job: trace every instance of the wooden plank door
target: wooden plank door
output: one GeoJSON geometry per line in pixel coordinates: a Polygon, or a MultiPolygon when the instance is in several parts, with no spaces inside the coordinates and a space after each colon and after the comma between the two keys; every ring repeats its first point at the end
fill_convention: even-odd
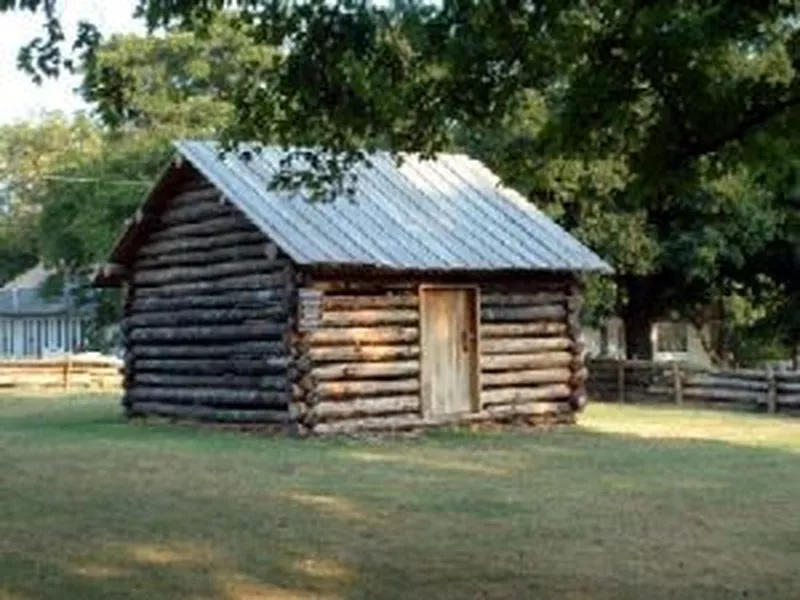
{"type": "Polygon", "coordinates": [[[478,368],[477,335],[478,327],[477,290],[473,288],[445,287],[424,287],[420,289],[421,333],[421,398],[424,415],[454,414],[475,411],[478,406],[478,368]]]}

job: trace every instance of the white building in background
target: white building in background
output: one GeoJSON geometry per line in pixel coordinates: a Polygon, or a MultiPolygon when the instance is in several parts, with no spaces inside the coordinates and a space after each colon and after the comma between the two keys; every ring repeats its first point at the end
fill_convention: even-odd
{"type": "MultiPolygon", "coordinates": [[[[701,334],[695,326],[685,321],[664,321],[653,324],[651,331],[651,341],[654,353],[652,358],[656,361],[680,361],[701,366],[711,366],[712,360],[702,343],[701,334]]],[[[606,319],[600,327],[585,327],[584,333],[587,355],[594,357],[624,358],[626,354],[625,347],[625,330],[623,321],[618,317],[606,319]]]]}
{"type": "Polygon", "coordinates": [[[42,298],[42,288],[51,273],[40,264],[0,288],[0,358],[34,358],[56,354],[77,352],[84,346],[87,324],[90,319],[90,307],[77,307],[70,294],[66,292],[55,298],[42,298]]]}

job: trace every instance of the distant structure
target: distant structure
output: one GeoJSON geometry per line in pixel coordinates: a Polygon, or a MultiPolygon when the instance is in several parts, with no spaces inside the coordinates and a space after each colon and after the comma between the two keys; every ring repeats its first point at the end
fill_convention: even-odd
{"type": "Polygon", "coordinates": [[[83,345],[90,307],[78,307],[67,291],[54,298],[45,298],[42,294],[44,284],[53,272],[38,264],[0,288],[0,358],[37,358],[50,355],[77,352],[83,345]]]}
{"type": "Polygon", "coordinates": [[[286,154],[278,148],[258,148],[249,160],[232,153],[221,159],[218,145],[202,142],[177,143],[178,154],[121,235],[96,283],[125,288],[123,331],[126,360],[124,404],[129,415],[161,415],[176,418],[283,425],[299,433],[341,433],[380,429],[403,429],[480,421],[571,422],[585,402],[583,353],[580,341],[580,272],[610,272],[608,265],[520,195],[504,186],[483,164],[464,155],[441,154],[435,161],[406,154],[401,165],[385,153],[371,157],[371,167],[359,167],[354,197],[315,203],[302,195],[273,191],[268,186],[286,154]]]}
{"type": "MultiPolygon", "coordinates": [[[[678,361],[704,367],[712,366],[712,357],[703,345],[702,336],[710,333],[705,330],[699,330],[692,324],[685,320],[658,321],[652,325],[650,334],[653,350],[652,359],[657,362],[678,361]]],[[[584,328],[584,339],[588,356],[593,357],[626,358],[624,322],[618,316],[607,319],[598,326],[584,328]]]]}

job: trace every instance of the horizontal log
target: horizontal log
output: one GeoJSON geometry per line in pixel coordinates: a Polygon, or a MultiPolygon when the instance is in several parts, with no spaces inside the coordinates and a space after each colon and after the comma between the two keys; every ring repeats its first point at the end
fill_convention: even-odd
{"type": "Polygon", "coordinates": [[[553,367],[565,367],[571,365],[573,357],[569,352],[552,352],[530,355],[519,355],[515,354],[480,356],[480,366],[482,371],[489,371],[526,370],[539,369],[553,367]]]}
{"type": "Polygon", "coordinates": [[[522,386],[550,383],[569,383],[571,378],[572,372],[568,369],[542,369],[484,373],[481,377],[481,383],[484,388],[522,386]]]}
{"type": "Polygon", "coordinates": [[[253,259],[223,262],[197,266],[182,266],[162,268],[137,268],[133,274],[133,283],[138,286],[155,286],[167,284],[201,281],[208,281],[236,276],[243,276],[261,274],[269,274],[284,271],[290,265],[287,260],[276,261],[265,258],[253,259]]]}
{"type": "Polygon", "coordinates": [[[341,273],[337,273],[332,279],[325,280],[316,275],[310,285],[315,289],[328,293],[359,294],[380,296],[401,291],[411,294],[416,294],[418,283],[412,279],[405,277],[401,279],[391,278],[382,278],[378,275],[364,279],[354,279],[347,277],[342,277],[341,273]]]}
{"type": "Polygon", "coordinates": [[[800,371],[780,371],[775,373],[775,378],[779,381],[800,383],[800,371]]]}
{"type": "Polygon", "coordinates": [[[198,203],[211,202],[220,203],[221,197],[220,191],[203,179],[196,186],[190,187],[184,186],[179,193],[170,198],[165,210],[175,210],[187,206],[191,206],[198,203]]]}
{"type": "Polygon", "coordinates": [[[152,327],[131,329],[127,334],[128,342],[157,343],[171,343],[182,345],[186,342],[196,342],[205,341],[210,342],[267,340],[278,341],[285,339],[286,333],[286,325],[282,323],[257,322],[237,325],[184,326],[176,327],[152,327]]]}
{"type": "Polygon", "coordinates": [[[235,232],[250,231],[256,231],[255,227],[241,214],[231,214],[226,216],[210,219],[200,222],[174,226],[158,229],[150,234],[149,239],[155,242],[194,236],[212,236],[235,232]]]}
{"type": "Polygon", "coordinates": [[[626,387],[626,391],[629,389],[633,389],[637,390],[641,393],[656,396],[665,396],[674,399],[675,391],[674,385],[670,382],[670,385],[652,385],[634,386],[631,388],[626,387]]]}
{"type": "Polygon", "coordinates": [[[309,348],[308,353],[311,359],[317,363],[363,361],[389,361],[416,358],[420,355],[419,345],[383,345],[361,346],[318,346],[309,348]]]}
{"type": "Polygon", "coordinates": [[[711,375],[692,375],[685,380],[684,387],[710,387],[720,389],[751,390],[761,392],[766,392],[768,388],[768,383],[766,379],[756,380],[722,377],[711,375]]]}
{"type": "Polygon", "coordinates": [[[418,378],[401,380],[368,380],[344,382],[340,381],[326,381],[318,383],[314,391],[320,400],[364,396],[382,396],[386,395],[415,393],[419,392],[419,382],[418,378]]]}
{"type": "Polygon", "coordinates": [[[527,307],[515,307],[481,308],[481,318],[483,322],[519,322],[542,321],[556,321],[565,319],[567,314],[566,307],[562,305],[552,305],[547,305],[527,307]]]}
{"type": "Polygon", "coordinates": [[[511,278],[507,275],[500,275],[498,279],[492,280],[487,277],[482,280],[482,288],[484,293],[509,294],[527,294],[548,292],[564,295],[570,295],[570,287],[563,276],[557,276],[550,280],[544,280],[545,274],[540,272],[535,278],[527,277],[515,277],[511,278]]]}
{"type": "Polygon", "coordinates": [[[321,323],[322,327],[362,327],[380,325],[417,325],[419,321],[419,314],[417,310],[395,309],[384,309],[380,310],[329,311],[323,311],[321,323]]]}
{"type": "Polygon", "coordinates": [[[412,308],[418,308],[418,295],[409,293],[407,294],[356,295],[325,295],[323,298],[323,311],[339,310],[395,309],[412,308]]]}
{"type": "Polygon", "coordinates": [[[572,414],[575,410],[569,401],[554,402],[540,401],[536,401],[525,404],[520,404],[504,405],[500,404],[487,407],[485,411],[491,417],[495,419],[501,419],[510,418],[518,416],[528,416],[561,415],[572,414]]]}
{"type": "Polygon", "coordinates": [[[409,361],[344,363],[313,367],[311,371],[311,376],[319,381],[351,379],[365,379],[400,378],[419,374],[420,366],[418,359],[409,361]]]}
{"type": "Polygon", "coordinates": [[[385,327],[357,328],[323,328],[308,332],[305,336],[305,341],[310,345],[359,344],[374,344],[378,345],[395,343],[400,344],[416,343],[419,338],[419,329],[415,327],[385,327]]]}
{"type": "Polygon", "coordinates": [[[258,410],[224,410],[194,405],[175,405],[153,402],[133,402],[127,409],[132,416],[143,415],[148,415],[171,418],[209,422],[240,424],[288,424],[289,418],[288,411],[258,410]]]}
{"type": "Polygon", "coordinates": [[[233,290],[261,290],[269,288],[285,288],[292,284],[291,271],[286,270],[267,274],[257,274],[222,278],[209,281],[201,281],[182,283],[167,284],[159,286],[136,286],[136,297],[169,296],[184,296],[192,294],[226,294],[233,290]]]}
{"type": "Polygon", "coordinates": [[[800,383],[790,383],[783,381],[778,380],[777,385],[777,390],[782,393],[796,393],[800,394],[800,383]]]}
{"type": "Polygon", "coordinates": [[[393,416],[373,417],[322,422],[314,425],[312,430],[314,434],[323,435],[349,435],[375,431],[404,431],[411,430],[426,425],[419,413],[393,416]]]}
{"type": "Polygon", "coordinates": [[[481,341],[480,349],[482,354],[522,354],[556,350],[567,350],[573,348],[573,341],[565,337],[553,337],[549,338],[494,338],[481,341]]]}
{"type": "Polygon", "coordinates": [[[290,382],[286,376],[280,375],[269,376],[243,375],[227,373],[219,375],[183,375],[166,372],[147,372],[133,371],[132,380],[136,385],[176,388],[206,387],[213,388],[231,389],[288,391],[290,387],[290,382]]]}
{"type": "Polygon", "coordinates": [[[535,323],[503,324],[496,324],[482,323],[480,329],[482,339],[520,337],[545,336],[555,336],[564,335],[567,331],[567,324],[559,322],[537,322],[535,323]]]}
{"type": "Polygon", "coordinates": [[[153,296],[139,297],[135,295],[130,307],[131,313],[153,311],[225,308],[231,309],[240,308],[251,308],[281,306],[288,310],[288,289],[277,289],[237,291],[233,290],[223,293],[208,295],[181,295],[174,297],[163,297],[153,296]]]}
{"type": "Polygon", "coordinates": [[[202,387],[198,388],[176,388],[170,387],[136,386],[125,393],[134,401],[156,401],[179,405],[194,404],[211,407],[277,408],[287,410],[291,398],[289,393],[285,391],[269,391],[202,387]]]}
{"type": "Polygon", "coordinates": [[[217,218],[234,214],[234,209],[229,205],[222,204],[219,200],[211,194],[200,200],[180,206],[169,207],[163,212],[158,217],[159,228],[162,228],[208,220],[208,219],[217,218]]]}
{"type": "Polygon", "coordinates": [[[779,406],[800,406],[800,394],[780,394],[777,400],[779,406]]]}
{"type": "Polygon", "coordinates": [[[568,402],[539,402],[514,406],[497,406],[480,412],[430,416],[423,417],[418,414],[408,414],[380,417],[370,417],[322,422],[313,426],[313,433],[320,435],[346,435],[373,432],[407,431],[411,430],[448,425],[455,425],[511,419],[518,417],[547,417],[548,422],[554,421],[568,423],[574,422],[573,411],[568,402]]]}
{"type": "Polygon", "coordinates": [[[525,388],[503,388],[481,391],[480,397],[482,406],[498,405],[503,404],[534,402],[540,400],[547,400],[568,399],[571,394],[571,389],[569,385],[563,384],[552,384],[525,388]]]}
{"type": "Polygon", "coordinates": [[[387,415],[401,413],[412,413],[420,410],[420,402],[417,395],[401,395],[399,396],[376,397],[361,399],[354,399],[349,401],[321,402],[315,405],[308,414],[308,419],[315,422],[337,419],[351,418],[367,416],[387,415]]]}
{"type": "Polygon", "coordinates": [[[160,241],[148,240],[138,249],[137,257],[152,257],[175,253],[182,253],[195,251],[200,252],[217,248],[236,247],[256,243],[265,243],[266,237],[259,231],[246,231],[240,232],[227,233],[214,236],[192,237],[188,236],[176,239],[160,241]]]}
{"type": "Polygon", "coordinates": [[[684,397],[689,398],[723,400],[747,402],[757,403],[766,402],[766,394],[752,391],[693,387],[684,387],[683,392],[684,397]]]}
{"type": "Polygon", "coordinates": [[[272,307],[224,309],[186,309],[167,312],[145,312],[131,315],[122,320],[123,328],[128,329],[136,327],[161,327],[168,326],[177,327],[187,325],[226,325],[239,324],[249,321],[273,321],[283,324],[287,317],[287,306],[274,306],[272,307]]]}
{"type": "Polygon", "coordinates": [[[249,356],[253,357],[276,356],[288,354],[289,349],[287,344],[283,341],[253,341],[249,342],[235,342],[219,345],[204,343],[196,345],[147,345],[131,344],[128,351],[134,358],[203,358],[249,356]]]}
{"type": "Polygon", "coordinates": [[[260,241],[243,245],[219,247],[201,251],[190,251],[162,254],[138,259],[135,263],[135,269],[149,269],[180,266],[206,265],[219,263],[234,262],[253,259],[276,259],[270,256],[272,252],[270,244],[260,241]]]}
{"type": "Polygon", "coordinates": [[[165,372],[195,374],[221,374],[225,373],[244,374],[282,374],[287,372],[289,358],[242,359],[238,358],[232,359],[135,359],[134,368],[136,372],[148,371],[153,372],[165,372]]]}
{"type": "Polygon", "coordinates": [[[568,297],[565,293],[551,292],[536,292],[532,293],[490,293],[481,295],[481,306],[486,308],[520,306],[530,306],[554,304],[565,303],[568,297]]]}
{"type": "Polygon", "coordinates": [[[764,369],[737,369],[733,370],[716,370],[710,373],[715,376],[724,378],[747,379],[764,379],[768,377],[767,371],[764,369]]]}

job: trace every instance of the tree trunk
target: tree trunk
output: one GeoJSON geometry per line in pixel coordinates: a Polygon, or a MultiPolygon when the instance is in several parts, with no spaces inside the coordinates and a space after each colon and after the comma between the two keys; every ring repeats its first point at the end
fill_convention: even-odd
{"type": "Polygon", "coordinates": [[[626,352],[627,359],[651,360],[653,356],[653,351],[651,335],[653,323],[652,301],[648,297],[646,283],[640,278],[628,278],[627,283],[627,294],[628,300],[623,310],[626,352]]]}

